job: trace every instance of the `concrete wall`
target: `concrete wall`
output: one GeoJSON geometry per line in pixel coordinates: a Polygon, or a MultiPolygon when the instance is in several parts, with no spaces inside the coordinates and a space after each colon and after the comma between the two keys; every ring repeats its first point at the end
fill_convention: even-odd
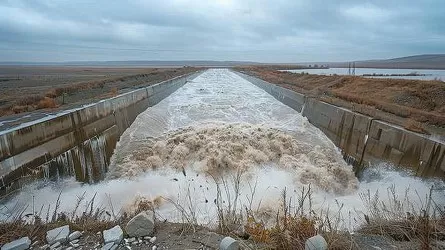
{"type": "Polygon", "coordinates": [[[296,110],[308,119],[308,121],[322,131],[341,149],[345,159],[359,170],[373,162],[384,161],[390,162],[397,166],[405,167],[413,169],[420,176],[428,176],[445,177],[445,142],[437,140],[433,137],[409,131],[401,127],[378,120],[368,116],[357,113],[347,109],[323,102],[313,98],[309,98],[295,92],[264,81],[260,79],[244,74],[236,72],[240,76],[268,92],[278,100],[296,110]]]}
{"type": "Polygon", "coordinates": [[[37,178],[57,178],[63,175],[75,175],[77,180],[90,182],[94,182],[103,178],[108,166],[111,155],[120,136],[132,123],[137,116],[149,107],[154,105],[185,84],[188,79],[192,79],[201,73],[197,72],[171,79],[155,85],[137,89],[127,93],[58,115],[52,118],[42,119],[20,127],[0,132],[0,196],[7,194],[11,191],[21,187],[24,183],[37,178]]]}

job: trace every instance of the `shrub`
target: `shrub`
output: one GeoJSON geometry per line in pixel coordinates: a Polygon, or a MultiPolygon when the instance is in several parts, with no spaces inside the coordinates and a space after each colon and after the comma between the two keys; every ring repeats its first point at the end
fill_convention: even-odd
{"type": "Polygon", "coordinates": [[[58,106],[56,102],[53,98],[47,97],[43,98],[45,99],[40,100],[38,104],[37,105],[37,109],[52,108],[56,108],[58,106]]]}
{"type": "Polygon", "coordinates": [[[110,92],[111,94],[111,96],[117,96],[118,94],[118,89],[115,87],[113,87],[110,92]]]}
{"type": "Polygon", "coordinates": [[[406,119],[403,127],[408,130],[419,133],[428,134],[428,133],[425,129],[424,124],[421,123],[412,119],[406,119]]]}

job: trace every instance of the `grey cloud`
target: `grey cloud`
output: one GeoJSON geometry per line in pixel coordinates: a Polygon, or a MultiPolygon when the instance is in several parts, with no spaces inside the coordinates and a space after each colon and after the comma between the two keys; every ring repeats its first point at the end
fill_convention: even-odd
{"type": "Polygon", "coordinates": [[[344,0],[340,1],[308,0],[246,0],[217,0],[213,1],[181,0],[148,1],[142,0],[122,1],[116,0],[6,0],[0,3],[0,61],[59,61],[82,60],[179,60],[192,59],[231,60],[248,60],[282,62],[383,58],[426,53],[439,53],[445,50],[445,17],[441,12],[445,7],[441,0],[416,1],[412,0],[384,0],[366,1],[344,0]]]}

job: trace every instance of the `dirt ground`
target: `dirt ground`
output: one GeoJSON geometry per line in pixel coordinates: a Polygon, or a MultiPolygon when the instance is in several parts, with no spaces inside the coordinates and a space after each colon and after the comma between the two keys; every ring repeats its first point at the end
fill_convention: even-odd
{"type": "MultiPolygon", "coordinates": [[[[209,229],[201,226],[177,223],[163,222],[159,222],[156,228],[154,235],[150,237],[130,238],[126,237],[116,248],[120,250],[149,250],[158,249],[181,250],[187,249],[190,250],[215,250],[219,249],[220,242],[226,236],[221,234],[216,233],[209,229]],[[155,237],[153,241],[150,240],[155,237]]],[[[337,243],[330,249],[376,250],[374,249],[391,250],[413,250],[422,249],[420,242],[416,240],[408,241],[396,241],[387,237],[379,235],[356,234],[350,236],[352,241],[337,243]]],[[[103,243],[103,239],[100,233],[94,234],[84,233],[80,239],[76,243],[75,249],[89,250],[92,249],[102,249],[103,243]]],[[[231,235],[239,241],[240,249],[251,250],[280,249],[279,247],[256,242],[250,239],[244,239],[231,235]]],[[[440,250],[445,249],[445,242],[441,241],[431,243],[432,249],[440,250]]],[[[32,249],[41,249],[46,244],[38,241],[33,244],[32,249]]],[[[64,243],[61,249],[67,249],[73,244],[68,243],[64,243]]]]}
{"type": "Polygon", "coordinates": [[[113,96],[132,88],[154,84],[177,76],[196,71],[196,68],[189,67],[175,68],[119,68],[79,67],[62,67],[0,66],[0,116],[5,116],[34,111],[40,109],[63,109],[74,105],[87,103],[96,100],[113,96]]]}
{"type": "Polygon", "coordinates": [[[236,69],[248,74],[278,85],[338,106],[342,106],[367,115],[399,125],[416,132],[445,135],[445,83],[440,81],[413,80],[397,79],[385,79],[367,78],[356,76],[340,76],[336,75],[330,76],[302,74],[297,74],[289,72],[284,72],[268,67],[242,67],[236,69]]]}

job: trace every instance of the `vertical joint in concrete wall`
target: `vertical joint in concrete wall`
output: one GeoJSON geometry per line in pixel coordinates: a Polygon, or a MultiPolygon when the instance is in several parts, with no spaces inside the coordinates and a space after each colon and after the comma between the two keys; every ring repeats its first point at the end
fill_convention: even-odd
{"type": "Polygon", "coordinates": [[[424,171],[428,171],[428,170],[433,173],[436,172],[438,172],[440,169],[445,156],[445,150],[442,150],[442,145],[439,143],[434,143],[433,149],[431,151],[427,162],[424,171]]]}
{"type": "Polygon", "coordinates": [[[300,114],[304,117],[305,116],[304,113],[305,110],[308,97],[305,95],[304,96],[303,102],[300,114]]]}
{"type": "Polygon", "coordinates": [[[355,175],[358,176],[361,174],[366,167],[364,163],[363,162],[367,147],[368,143],[370,129],[374,120],[378,120],[377,119],[371,118],[371,119],[367,127],[366,133],[365,135],[363,149],[361,153],[359,161],[356,167],[355,168],[355,175]]]}

